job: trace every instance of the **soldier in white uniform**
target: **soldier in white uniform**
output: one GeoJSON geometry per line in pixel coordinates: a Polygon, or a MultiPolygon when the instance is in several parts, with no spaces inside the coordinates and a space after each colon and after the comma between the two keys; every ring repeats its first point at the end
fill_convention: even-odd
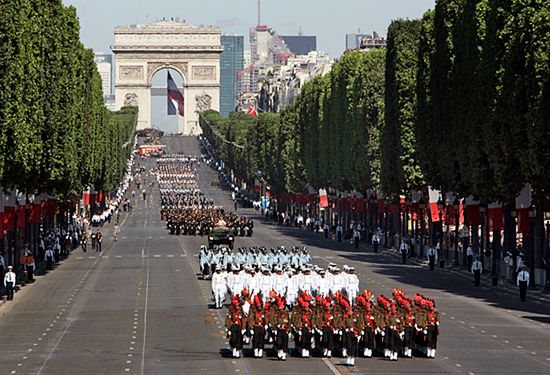
{"type": "Polygon", "coordinates": [[[219,266],[217,266],[215,272],[212,277],[212,292],[214,296],[215,306],[217,309],[221,309],[227,290],[227,286],[226,282],[225,277],[222,273],[222,268],[219,266]]]}
{"type": "Polygon", "coordinates": [[[317,281],[317,294],[323,297],[324,299],[328,294],[329,296],[329,281],[326,276],[326,272],[324,270],[320,270],[319,273],[319,277],[317,281]]]}
{"type": "Polygon", "coordinates": [[[355,304],[355,299],[359,291],[359,280],[356,274],[355,275],[355,270],[353,267],[349,267],[347,272],[347,276],[345,278],[345,283],[346,281],[345,287],[348,297],[348,298],[351,303],[351,304],[355,304]]]}
{"type": "Polygon", "coordinates": [[[287,304],[292,305],[295,303],[298,296],[299,289],[298,286],[298,278],[294,275],[294,270],[290,269],[287,273],[288,276],[287,279],[286,298],[287,304]]]}
{"type": "Polygon", "coordinates": [[[244,280],[239,268],[235,267],[230,275],[228,275],[227,282],[227,286],[232,296],[240,296],[241,293],[244,287],[244,280]]]}
{"type": "Polygon", "coordinates": [[[284,296],[286,293],[286,291],[288,283],[287,276],[283,274],[282,269],[279,265],[275,269],[275,273],[272,278],[273,286],[273,290],[280,296],[284,296]]]}
{"type": "Polygon", "coordinates": [[[201,273],[203,275],[203,279],[209,277],[210,272],[209,268],[211,263],[211,253],[204,244],[201,248],[199,255],[199,261],[201,273]]]}
{"type": "Polygon", "coordinates": [[[269,294],[271,291],[273,286],[272,285],[272,280],[269,269],[265,268],[264,267],[262,274],[262,276],[260,280],[260,291],[262,294],[264,304],[269,298],[269,294]]]}

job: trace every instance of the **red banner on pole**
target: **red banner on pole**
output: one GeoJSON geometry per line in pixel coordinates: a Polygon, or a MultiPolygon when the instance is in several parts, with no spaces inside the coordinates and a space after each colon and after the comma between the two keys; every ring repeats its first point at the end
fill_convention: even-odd
{"type": "Polygon", "coordinates": [[[488,222],[489,230],[492,231],[499,231],[504,229],[504,213],[503,208],[489,208],[488,211],[488,222]]]}
{"type": "Polygon", "coordinates": [[[531,233],[531,220],[529,216],[529,208],[522,208],[516,210],[517,214],[518,228],[518,233],[527,234],[531,233]]]}
{"type": "Polygon", "coordinates": [[[24,205],[18,205],[17,210],[17,221],[16,225],[18,229],[23,229],[25,228],[26,220],[26,206],[24,205]]]}
{"type": "Polygon", "coordinates": [[[481,224],[480,213],[479,205],[475,204],[476,205],[466,205],[466,211],[467,209],[466,216],[467,221],[466,225],[479,225],[481,224]]]}
{"type": "Polygon", "coordinates": [[[14,223],[15,217],[15,207],[13,206],[6,206],[4,209],[4,227],[6,231],[13,231],[15,222],[14,223]]]}

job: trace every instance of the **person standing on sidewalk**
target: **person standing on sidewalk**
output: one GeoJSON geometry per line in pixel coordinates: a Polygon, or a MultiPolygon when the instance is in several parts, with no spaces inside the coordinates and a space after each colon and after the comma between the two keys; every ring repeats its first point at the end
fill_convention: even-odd
{"type": "Polygon", "coordinates": [[[521,301],[525,301],[526,299],[527,288],[529,281],[530,276],[528,271],[527,271],[525,266],[523,266],[517,277],[517,285],[520,289],[520,297],[521,301]]]}
{"type": "Polygon", "coordinates": [[[406,262],[409,250],[409,247],[407,243],[403,241],[400,247],[400,251],[402,256],[402,264],[405,264],[406,262]]]}
{"type": "Polygon", "coordinates": [[[15,286],[16,284],[16,274],[12,271],[13,267],[11,266],[12,265],[8,266],[8,271],[4,277],[4,285],[6,289],[7,296],[6,300],[13,300],[15,286]]]}
{"type": "Polygon", "coordinates": [[[353,231],[353,240],[355,249],[359,249],[360,233],[358,229],[356,227],[353,231]]]}
{"type": "Polygon", "coordinates": [[[469,243],[466,251],[467,253],[467,263],[468,271],[471,272],[472,272],[472,267],[473,259],[474,255],[472,245],[470,244],[469,243]]]}
{"type": "Polygon", "coordinates": [[[339,223],[336,229],[337,236],[338,242],[342,242],[342,238],[343,230],[342,225],[339,223]]]}
{"type": "Polygon", "coordinates": [[[474,286],[479,287],[480,285],[480,278],[482,271],[482,264],[477,255],[475,260],[472,264],[472,272],[474,276],[474,286]]]}
{"type": "Polygon", "coordinates": [[[47,266],[47,270],[52,270],[53,266],[54,256],[54,254],[51,248],[48,248],[45,253],[45,259],[47,266]]]}
{"type": "Polygon", "coordinates": [[[376,254],[378,251],[378,249],[380,241],[380,236],[378,232],[379,231],[375,231],[373,235],[372,236],[372,240],[373,250],[376,254]]]}
{"type": "Polygon", "coordinates": [[[430,271],[434,271],[435,265],[435,260],[438,254],[436,249],[432,244],[429,249],[427,253],[427,255],[429,262],[429,267],[430,271]]]}
{"type": "Polygon", "coordinates": [[[330,228],[328,223],[326,222],[325,221],[323,228],[324,234],[324,238],[327,239],[328,239],[329,232],[330,228]]]}

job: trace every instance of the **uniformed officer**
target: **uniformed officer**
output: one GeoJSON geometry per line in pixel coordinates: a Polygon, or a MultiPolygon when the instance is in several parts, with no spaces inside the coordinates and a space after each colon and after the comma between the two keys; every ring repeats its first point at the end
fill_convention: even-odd
{"type": "Polygon", "coordinates": [[[13,267],[9,264],[8,269],[8,270],[4,277],[4,285],[6,289],[7,296],[6,300],[13,300],[15,285],[16,287],[16,274],[12,271],[13,267]]]}
{"type": "Polygon", "coordinates": [[[480,278],[482,271],[482,264],[478,257],[476,256],[475,260],[472,265],[472,272],[474,276],[474,285],[477,287],[481,286],[480,285],[480,278]]]}
{"type": "Polygon", "coordinates": [[[434,271],[435,265],[435,260],[438,254],[437,255],[437,250],[432,244],[428,250],[427,254],[429,262],[429,265],[430,271],[434,271]]]}
{"type": "Polygon", "coordinates": [[[517,279],[517,285],[520,289],[520,297],[521,301],[525,301],[526,299],[527,288],[529,281],[530,276],[528,271],[527,271],[525,266],[522,266],[521,270],[518,274],[517,279]]]}
{"type": "Polygon", "coordinates": [[[404,241],[403,241],[400,247],[400,251],[402,256],[402,263],[405,264],[406,262],[409,249],[409,248],[408,244],[404,241]]]}

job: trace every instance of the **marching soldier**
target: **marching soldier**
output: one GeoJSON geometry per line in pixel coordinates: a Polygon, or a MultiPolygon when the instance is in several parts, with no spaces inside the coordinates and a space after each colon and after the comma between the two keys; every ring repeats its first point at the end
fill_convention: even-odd
{"type": "Polygon", "coordinates": [[[227,330],[227,334],[229,338],[229,343],[232,350],[232,356],[235,358],[240,358],[243,347],[243,332],[246,323],[243,311],[240,305],[240,301],[238,297],[234,296],[231,303],[226,320],[225,325],[227,330]]]}
{"type": "Polygon", "coordinates": [[[284,298],[280,298],[277,302],[277,306],[273,308],[276,313],[276,323],[277,321],[276,330],[276,345],[278,358],[281,360],[286,361],[287,354],[289,350],[288,347],[288,343],[290,327],[290,315],[285,303],[284,298]]]}
{"type": "Polygon", "coordinates": [[[248,316],[248,329],[253,332],[252,345],[254,352],[254,356],[257,358],[262,358],[265,344],[265,337],[267,324],[266,319],[266,313],[264,309],[263,304],[261,297],[257,294],[254,299],[254,303],[252,308],[248,316]]]}
{"type": "Polygon", "coordinates": [[[222,268],[218,265],[215,272],[212,277],[212,292],[214,296],[215,306],[217,309],[221,309],[227,289],[227,286],[225,277],[222,273],[222,268]]]}

